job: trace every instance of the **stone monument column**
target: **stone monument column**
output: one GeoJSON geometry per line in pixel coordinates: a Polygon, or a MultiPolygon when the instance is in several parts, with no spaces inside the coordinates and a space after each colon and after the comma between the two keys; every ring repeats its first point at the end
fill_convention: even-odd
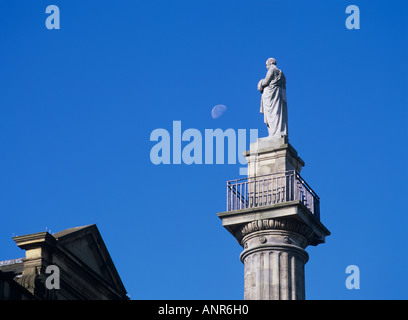
{"type": "Polygon", "coordinates": [[[281,70],[276,68],[276,59],[270,58],[266,63],[268,70],[266,77],[258,82],[258,89],[262,92],[261,110],[268,128],[269,137],[259,139],[250,145],[250,151],[243,152],[248,164],[248,178],[227,181],[227,211],[218,213],[223,225],[236,239],[243,248],[240,258],[244,265],[244,298],[248,300],[305,300],[305,265],[309,258],[306,247],[310,245],[314,246],[325,242],[325,237],[331,234],[320,221],[320,198],[299,174],[305,164],[288,140],[286,101],[286,80],[281,70]]]}
{"type": "Polygon", "coordinates": [[[318,198],[313,198],[313,193],[306,188],[306,182],[300,177],[299,173],[304,164],[303,160],[299,158],[296,151],[288,142],[286,137],[280,138],[263,138],[252,144],[250,150],[245,153],[248,164],[248,178],[228,186],[233,201],[238,201],[239,205],[231,205],[228,211],[217,214],[222,220],[224,226],[236,239],[243,248],[240,258],[244,265],[244,298],[248,300],[305,300],[305,265],[309,258],[308,254],[305,249],[308,245],[316,245],[323,242],[330,233],[319,220],[318,198]]]}

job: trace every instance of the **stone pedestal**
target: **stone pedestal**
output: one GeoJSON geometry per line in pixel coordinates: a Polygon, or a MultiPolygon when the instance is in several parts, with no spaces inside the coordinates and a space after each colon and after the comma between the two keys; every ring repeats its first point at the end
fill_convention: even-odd
{"type": "MultiPolygon", "coordinates": [[[[224,226],[236,239],[244,249],[240,256],[245,268],[245,281],[244,298],[248,300],[300,300],[305,299],[305,278],[304,267],[309,258],[305,248],[309,245],[317,245],[323,242],[330,233],[320,221],[318,215],[312,212],[303,198],[299,199],[286,197],[282,202],[273,203],[242,200],[245,207],[238,210],[232,210],[217,214],[222,220],[224,226]]],[[[304,165],[303,160],[298,156],[296,151],[288,142],[287,137],[273,139],[267,138],[260,139],[251,145],[249,151],[244,152],[248,163],[248,183],[251,187],[249,193],[242,194],[243,187],[234,189],[232,194],[236,194],[239,199],[247,197],[251,200],[254,193],[254,181],[259,181],[259,176],[270,175],[283,174],[292,169],[292,175],[301,180],[297,175],[304,165]]],[[[265,194],[265,188],[258,188],[261,195],[254,199],[270,199],[265,194]]],[[[267,187],[267,192],[276,193],[275,189],[267,187]]]]}
{"type": "Polygon", "coordinates": [[[249,145],[251,150],[244,152],[248,165],[248,177],[252,177],[294,170],[299,173],[305,164],[303,160],[298,155],[295,149],[289,144],[287,136],[279,137],[270,138],[272,137],[261,138],[249,145]]]}

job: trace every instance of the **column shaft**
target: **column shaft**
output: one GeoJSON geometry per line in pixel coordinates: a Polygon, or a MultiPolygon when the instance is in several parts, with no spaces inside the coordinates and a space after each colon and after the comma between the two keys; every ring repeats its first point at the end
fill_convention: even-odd
{"type": "Polygon", "coordinates": [[[305,299],[304,266],[308,259],[308,255],[304,249],[299,244],[304,242],[303,236],[292,232],[276,230],[254,232],[244,237],[243,242],[245,250],[241,253],[241,260],[244,264],[245,270],[245,287],[244,298],[247,300],[301,300],[305,299]]]}

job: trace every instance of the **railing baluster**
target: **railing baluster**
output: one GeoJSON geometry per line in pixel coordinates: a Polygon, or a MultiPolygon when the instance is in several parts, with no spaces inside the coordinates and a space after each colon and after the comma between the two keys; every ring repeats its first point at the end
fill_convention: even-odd
{"type": "Polygon", "coordinates": [[[227,211],[230,211],[229,204],[229,184],[227,181],[227,198],[226,196],[227,200],[226,207],[227,207],[227,211]]]}
{"type": "Polygon", "coordinates": [[[235,210],[239,210],[239,184],[237,181],[236,186],[236,190],[235,203],[234,207],[235,205],[235,210]]]}
{"type": "Polygon", "coordinates": [[[258,208],[259,204],[259,199],[260,183],[258,179],[257,183],[256,194],[256,205],[258,208]]]}
{"type": "Polygon", "coordinates": [[[282,177],[277,178],[279,179],[279,201],[281,204],[282,200],[282,177]]]}
{"type": "Polygon", "coordinates": [[[244,186],[244,193],[245,191],[244,196],[244,208],[247,208],[247,189],[248,183],[245,183],[244,186]]]}
{"type": "Polygon", "coordinates": [[[231,189],[232,187],[230,183],[229,188],[229,206],[230,210],[234,210],[232,208],[232,189],[231,189]]]}
{"type": "Polygon", "coordinates": [[[237,183],[236,188],[237,193],[236,200],[236,210],[239,210],[240,209],[239,204],[240,200],[239,185],[241,184],[237,183]]]}
{"type": "Polygon", "coordinates": [[[277,178],[279,179],[279,203],[282,202],[282,179],[281,177],[277,178]]]}
{"type": "Polygon", "coordinates": [[[275,188],[273,189],[274,199],[273,203],[275,203],[273,204],[277,203],[277,178],[275,177],[272,179],[274,180],[275,188]]]}
{"type": "Polygon", "coordinates": [[[291,191],[292,193],[292,176],[290,173],[286,179],[286,181],[288,185],[287,188],[288,186],[288,201],[292,201],[292,196],[291,191]]]}
{"type": "Polygon", "coordinates": [[[242,209],[242,187],[243,183],[241,183],[240,186],[240,194],[239,192],[240,196],[240,200],[239,198],[240,201],[240,205],[239,208],[242,209]]]}
{"type": "Polygon", "coordinates": [[[252,193],[253,197],[252,207],[255,207],[256,205],[255,199],[256,187],[256,180],[254,180],[253,183],[253,189],[252,193]]]}
{"type": "Polygon", "coordinates": [[[240,200],[240,196],[239,187],[240,183],[238,181],[236,185],[236,190],[235,205],[236,210],[239,210],[240,209],[239,204],[240,200]]]}

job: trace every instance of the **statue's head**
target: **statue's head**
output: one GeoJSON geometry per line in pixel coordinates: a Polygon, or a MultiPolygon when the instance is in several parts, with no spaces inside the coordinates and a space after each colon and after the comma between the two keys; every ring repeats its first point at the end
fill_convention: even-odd
{"type": "Polygon", "coordinates": [[[266,66],[268,70],[271,66],[272,65],[276,65],[276,60],[273,58],[268,58],[266,62],[266,66]]]}

